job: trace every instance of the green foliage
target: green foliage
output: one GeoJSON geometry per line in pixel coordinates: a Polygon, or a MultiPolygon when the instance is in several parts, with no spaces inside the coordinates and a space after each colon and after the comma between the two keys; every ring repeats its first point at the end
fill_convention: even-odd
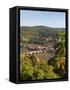
{"type": "Polygon", "coordinates": [[[20,80],[32,80],[45,79],[50,79],[59,78],[59,76],[53,72],[53,66],[47,64],[47,62],[37,62],[37,60],[36,56],[32,55],[27,56],[23,55],[21,55],[20,60],[20,80]]]}
{"type": "Polygon", "coordinates": [[[54,66],[54,71],[59,75],[62,77],[64,77],[65,73],[65,48],[66,50],[65,45],[65,32],[61,32],[59,33],[58,34],[57,41],[55,45],[55,48],[56,50],[54,58],[52,58],[52,59],[48,61],[48,63],[54,66]]]}
{"type": "Polygon", "coordinates": [[[33,73],[33,71],[32,62],[29,57],[21,56],[20,59],[21,60],[20,63],[20,79],[25,80],[26,80],[29,79],[27,80],[31,79],[31,77],[33,73]]]}

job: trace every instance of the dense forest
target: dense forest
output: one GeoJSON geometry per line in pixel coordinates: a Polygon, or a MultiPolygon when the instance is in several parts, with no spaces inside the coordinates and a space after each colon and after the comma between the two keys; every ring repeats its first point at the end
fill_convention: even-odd
{"type": "Polygon", "coordinates": [[[45,79],[49,79],[64,78],[66,73],[65,68],[65,59],[66,61],[65,57],[66,53],[64,52],[66,52],[65,41],[65,29],[63,28],[53,28],[45,26],[36,26],[28,27],[24,26],[26,27],[21,27],[20,30],[20,80],[32,80],[45,79]]]}

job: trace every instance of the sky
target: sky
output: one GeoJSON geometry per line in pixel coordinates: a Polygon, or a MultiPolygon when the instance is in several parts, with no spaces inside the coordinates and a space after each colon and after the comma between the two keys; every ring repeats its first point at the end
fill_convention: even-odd
{"type": "Polygon", "coordinates": [[[20,26],[39,26],[37,25],[41,26],[39,25],[52,27],[59,28],[65,28],[65,13],[63,12],[59,12],[45,11],[38,11],[24,10],[20,10],[20,26]]]}

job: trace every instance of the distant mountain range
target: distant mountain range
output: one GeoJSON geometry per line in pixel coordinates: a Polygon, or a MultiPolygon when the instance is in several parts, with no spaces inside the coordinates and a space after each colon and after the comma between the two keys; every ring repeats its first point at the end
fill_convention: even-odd
{"type": "Polygon", "coordinates": [[[33,28],[40,29],[38,28],[45,29],[60,29],[64,30],[66,28],[57,28],[46,26],[40,25],[38,26],[21,26],[21,30],[23,28],[33,28]]]}
{"type": "Polygon", "coordinates": [[[22,34],[26,34],[27,35],[28,34],[33,35],[36,36],[34,35],[39,36],[56,36],[56,33],[65,31],[65,28],[54,28],[46,26],[22,26],[24,27],[20,27],[20,33],[22,34]]]}

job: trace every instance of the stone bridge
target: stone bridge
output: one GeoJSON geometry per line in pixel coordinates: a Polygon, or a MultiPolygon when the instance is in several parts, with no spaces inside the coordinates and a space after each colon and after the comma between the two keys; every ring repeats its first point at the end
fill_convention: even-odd
{"type": "Polygon", "coordinates": [[[42,53],[47,52],[46,50],[42,51],[30,51],[23,54],[25,55],[29,55],[42,53]]]}

